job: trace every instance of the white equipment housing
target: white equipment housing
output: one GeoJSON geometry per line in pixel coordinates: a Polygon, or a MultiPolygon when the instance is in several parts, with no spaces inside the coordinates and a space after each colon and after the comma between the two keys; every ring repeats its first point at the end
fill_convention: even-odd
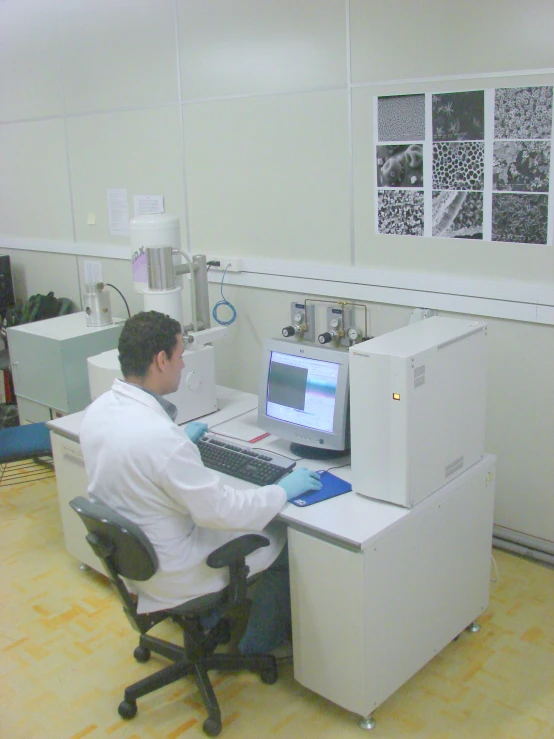
{"type": "Polygon", "coordinates": [[[481,459],[484,453],[487,368],[486,345],[486,324],[482,322],[440,317],[433,317],[350,347],[351,455],[353,491],[365,496],[411,508],[481,459]]]}
{"type": "MultiPolygon", "coordinates": [[[[217,410],[215,370],[215,358],[213,346],[203,346],[197,350],[185,351],[183,358],[185,366],[182,372],[181,383],[176,393],[163,396],[177,407],[178,411],[176,423],[181,424],[208,414],[217,410]]],[[[115,378],[123,379],[118,358],[118,349],[114,349],[87,359],[91,400],[93,401],[100,395],[110,389],[115,378]]]]}

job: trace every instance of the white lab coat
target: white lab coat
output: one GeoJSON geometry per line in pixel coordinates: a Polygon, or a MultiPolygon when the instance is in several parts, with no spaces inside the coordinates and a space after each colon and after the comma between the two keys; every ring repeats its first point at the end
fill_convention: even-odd
{"type": "Polygon", "coordinates": [[[257,550],[246,559],[252,574],[265,569],[275,560],[284,545],[286,534],[284,526],[276,522],[270,523],[286,502],[286,493],[278,484],[247,490],[238,490],[222,483],[218,474],[204,467],[197,448],[189,439],[184,430],[171,420],[156,398],[135,386],[116,379],[111,389],[92,403],[85,412],[80,431],[80,439],[89,484],[88,491],[91,498],[106,504],[138,525],[151,541],[159,559],[159,569],[149,581],[134,584],[139,594],[138,611],[145,612],[176,606],[192,598],[221,589],[227,582],[227,569],[210,569],[205,562],[207,555],[219,546],[245,532],[263,532],[270,540],[270,546],[257,550]]]}

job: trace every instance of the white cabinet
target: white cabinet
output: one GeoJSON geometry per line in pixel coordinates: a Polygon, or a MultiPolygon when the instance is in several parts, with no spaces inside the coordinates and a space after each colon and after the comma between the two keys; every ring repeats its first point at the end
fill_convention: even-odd
{"type": "Polygon", "coordinates": [[[349,493],[308,509],[298,509],[282,516],[288,524],[295,677],[299,683],[360,716],[367,716],[477,618],[488,606],[494,489],[494,457],[487,455],[479,462],[410,510],[371,500],[349,493]],[[327,507],[327,532],[316,521],[322,521],[327,507]]]}
{"type": "Polygon", "coordinates": [[[117,347],[123,322],[103,327],[87,327],[85,311],[14,327],[7,329],[8,341],[15,393],[19,403],[21,399],[30,403],[21,405],[33,416],[22,420],[42,420],[32,404],[36,404],[63,413],[71,413],[84,409],[90,401],[87,366],[87,358],[117,347]]]}
{"type": "Polygon", "coordinates": [[[21,396],[17,396],[17,407],[20,424],[46,422],[50,420],[52,416],[50,408],[42,404],[31,401],[21,396]]]}

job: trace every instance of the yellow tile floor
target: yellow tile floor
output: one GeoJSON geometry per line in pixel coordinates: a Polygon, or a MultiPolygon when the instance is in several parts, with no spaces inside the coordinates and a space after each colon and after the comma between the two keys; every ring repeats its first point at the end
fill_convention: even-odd
{"type": "MultiPolygon", "coordinates": [[[[0,487],[0,739],[157,739],[200,738],[205,715],[193,680],[184,680],[139,700],[137,717],[128,723],[119,718],[117,709],[124,687],[161,665],[156,656],[146,666],[136,663],[132,655],[137,640],[106,580],[92,571],[81,571],[78,564],[64,549],[54,476],[38,480],[17,474],[0,487]]],[[[482,630],[476,635],[465,632],[376,710],[377,727],[368,735],[375,739],[554,739],[554,570],[495,549],[499,577],[491,586],[490,606],[480,619],[482,630]]],[[[228,739],[259,739],[263,737],[294,739],[362,739],[356,716],[315,695],[294,681],[292,665],[283,665],[277,684],[268,687],[252,674],[217,674],[214,680],[224,719],[222,736],[228,739]]],[[[158,626],[160,634],[178,636],[173,624],[158,626]]]]}

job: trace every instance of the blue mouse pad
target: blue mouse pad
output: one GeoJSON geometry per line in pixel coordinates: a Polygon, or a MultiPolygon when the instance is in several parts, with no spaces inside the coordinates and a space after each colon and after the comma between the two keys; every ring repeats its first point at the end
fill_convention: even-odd
{"type": "Polygon", "coordinates": [[[352,490],[352,485],[344,480],[327,471],[317,471],[320,475],[320,480],[323,486],[320,490],[310,491],[290,501],[294,505],[302,507],[308,506],[342,494],[352,490]]]}

